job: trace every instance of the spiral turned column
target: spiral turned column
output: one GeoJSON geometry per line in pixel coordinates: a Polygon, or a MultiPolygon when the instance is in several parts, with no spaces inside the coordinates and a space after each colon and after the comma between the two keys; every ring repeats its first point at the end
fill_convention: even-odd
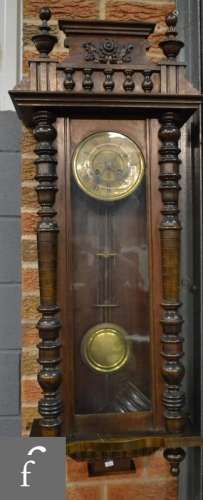
{"type": "MultiPolygon", "coordinates": [[[[183,339],[181,332],[183,320],[180,314],[179,309],[181,305],[179,296],[180,292],[180,245],[181,227],[179,219],[179,213],[178,204],[180,187],[179,182],[180,177],[179,172],[179,167],[180,161],[179,156],[180,150],[178,145],[180,137],[180,132],[178,124],[178,120],[174,111],[169,112],[165,112],[160,120],[161,126],[159,133],[159,138],[161,142],[160,153],[160,189],[163,203],[161,223],[160,224],[163,297],[162,307],[163,311],[161,322],[163,330],[163,334],[161,340],[162,346],[162,350],[161,354],[163,358],[162,375],[165,382],[165,387],[162,401],[165,409],[164,414],[166,428],[169,433],[182,433],[185,426],[185,415],[183,410],[185,399],[185,395],[181,388],[181,383],[184,376],[184,367],[182,363],[183,349],[183,339]]],[[[171,472],[178,472],[179,464],[183,458],[183,453],[178,449],[164,451],[164,456],[169,459],[171,466],[171,472]]]]}
{"type": "Polygon", "coordinates": [[[34,125],[33,133],[38,142],[35,151],[38,157],[35,161],[37,169],[36,177],[38,184],[36,189],[40,208],[38,212],[40,219],[37,230],[38,259],[39,269],[40,299],[40,303],[39,310],[42,316],[37,325],[41,340],[38,345],[39,351],[39,362],[41,366],[41,370],[38,375],[38,380],[43,392],[43,397],[39,402],[39,412],[42,417],[40,421],[41,436],[59,436],[61,425],[62,402],[60,398],[59,389],[61,381],[60,360],[60,352],[61,344],[59,339],[60,323],[58,316],[59,308],[57,305],[57,243],[58,227],[54,218],[56,214],[54,207],[56,191],[56,165],[57,163],[55,158],[56,150],[53,144],[56,138],[56,131],[53,125],[54,117],[48,111],[40,111],[35,114],[33,119],[34,125]]]}

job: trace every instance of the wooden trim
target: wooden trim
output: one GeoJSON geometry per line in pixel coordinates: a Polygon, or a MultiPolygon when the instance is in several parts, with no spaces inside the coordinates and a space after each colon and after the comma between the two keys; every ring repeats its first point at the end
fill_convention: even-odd
{"type": "Polygon", "coordinates": [[[62,384],[62,388],[64,403],[64,435],[67,435],[67,429],[74,429],[74,400],[73,398],[74,392],[73,388],[74,386],[73,345],[73,306],[72,287],[67,285],[67,276],[70,284],[73,278],[71,277],[72,267],[71,263],[72,257],[71,253],[72,249],[72,245],[70,245],[72,228],[71,227],[72,220],[71,216],[70,165],[70,153],[69,148],[70,140],[69,119],[57,119],[58,145],[58,179],[57,183],[59,192],[56,203],[57,211],[57,220],[60,231],[58,237],[58,267],[57,271],[58,275],[58,299],[61,309],[61,321],[62,319],[61,335],[63,347],[62,370],[64,375],[62,384]]]}
{"type": "Polygon", "coordinates": [[[87,114],[94,113],[98,116],[98,108],[101,115],[108,114],[109,110],[114,110],[115,115],[121,111],[126,112],[133,117],[136,109],[137,117],[155,118],[159,118],[161,110],[173,110],[179,113],[179,126],[182,126],[199,107],[203,98],[199,95],[188,95],[146,94],[122,94],[124,95],[111,94],[107,95],[103,94],[86,94],[84,99],[84,94],[73,94],[69,93],[48,91],[42,92],[22,91],[16,90],[9,93],[15,105],[19,118],[28,126],[32,126],[33,122],[32,117],[34,110],[41,109],[42,106],[51,111],[57,116],[82,116],[87,114]]]}
{"type": "Polygon", "coordinates": [[[43,397],[39,402],[39,412],[43,418],[40,420],[41,434],[43,437],[52,436],[59,436],[61,431],[61,424],[62,402],[58,391],[61,382],[60,357],[60,352],[61,344],[59,338],[60,322],[57,316],[59,311],[57,304],[57,246],[58,226],[54,219],[56,214],[54,206],[56,193],[57,189],[55,184],[56,178],[56,166],[57,162],[55,158],[56,151],[53,143],[56,138],[56,131],[53,125],[54,117],[46,111],[42,111],[35,114],[33,118],[35,125],[33,133],[38,142],[35,151],[39,157],[34,161],[37,167],[37,173],[36,178],[39,183],[36,189],[40,206],[39,215],[41,219],[38,225],[37,234],[38,257],[39,269],[40,301],[40,305],[39,310],[42,316],[37,325],[41,340],[38,345],[39,351],[39,361],[42,367],[38,375],[38,380],[43,392],[43,397]]]}
{"type": "Polygon", "coordinates": [[[160,448],[165,448],[171,452],[170,457],[171,471],[174,476],[177,474],[177,463],[183,461],[184,455],[180,447],[198,447],[203,445],[203,440],[196,436],[174,436],[158,434],[150,434],[136,435],[133,432],[133,435],[125,435],[112,437],[107,439],[98,437],[90,437],[85,440],[78,436],[77,435],[73,436],[73,440],[67,440],[67,451],[68,455],[77,460],[88,460],[97,458],[120,457],[134,457],[146,454],[147,449],[149,454],[160,448]],[[176,462],[174,465],[174,456],[176,452],[176,462]],[[172,450],[175,450],[173,457],[172,456],[172,450]],[[174,466],[176,470],[171,470],[174,466]]]}
{"type": "Polygon", "coordinates": [[[143,432],[149,429],[152,429],[153,423],[153,415],[151,411],[144,412],[134,412],[122,414],[105,414],[83,415],[75,415],[75,424],[76,432],[85,433],[91,433],[92,429],[96,429],[103,436],[107,433],[115,434],[115,428],[117,433],[125,433],[126,429],[133,432],[136,428],[139,432],[143,432]]]}
{"type": "Polygon", "coordinates": [[[63,31],[67,37],[75,33],[78,34],[85,34],[108,35],[112,36],[115,35],[139,36],[147,38],[153,31],[156,23],[144,22],[130,22],[126,22],[99,20],[90,21],[68,20],[59,20],[59,29],[63,31]]]}
{"type": "Polygon", "coordinates": [[[161,141],[160,154],[160,188],[163,206],[161,211],[162,217],[160,225],[161,247],[163,301],[161,305],[164,311],[161,320],[163,330],[162,343],[162,354],[164,361],[162,370],[162,374],[166,385],[163,397],[163,402],[165,409],[165,422],[167,430],[174,433],[183,431],[185,423],[185,417],[182,411],[185,397],[180,387],[184,374],[184,368],[181,362],[183,354],[182,345],[183,339],[180,335],[183,320],[179,312],[180,304],[179,292],[180,286],[180,238],[181,226],[179,220],[179,212],[178,203],[180,186],[179,185],[179,157],[180,150],[178,145],[180,134],[177,117],[173,112],[168,112],[163,115],[160,120],[161,126],[159,133],[159,137],[161,141]]]}
{"type": "Polygon", "coordinates": [[[152,334],[151,341],[152,382],[154,389],[153,393],[154,427],[156,429],[164,428],[164,421],[161,401],[162,397],[163,387],[161,373],[161,361],[159,352],[161,347],[160,340],[161,339],[160,310],[161,284],[161,268],[160,255],[161,251],[160,247],[159,228],[160,223],[161,197],[158,193],[159,185],[159,177],[158,150],[153,146],[158,143],[157,139],[159,127],[159,120],[147,120],[148,147],[147,156],[147,160],[148,170],[147,174],[148,188],[147,199],[148,197],[149,217],[148,225],[149,245],[150,273],[150,288],[151,292],[150,296],[151,306],[151,330],[152,334]],[[150,154],[153,148],[153,155],[150,154]]]}

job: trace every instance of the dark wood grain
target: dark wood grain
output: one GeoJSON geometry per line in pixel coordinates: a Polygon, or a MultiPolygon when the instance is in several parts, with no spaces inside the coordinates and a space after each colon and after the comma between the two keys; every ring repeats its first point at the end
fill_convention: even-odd
{"type": "Polygon", "coordinates": [[[59,309],[57,305],[57,242],[58,228],[57,223],[53,220],[56,214],[54,206],[55,196],[57,189],[55,184],[56,178],[56,162],[55,157],[56,151],[53,143],[56,138],[56,131],[53,125],[54,117],[46,111],[42,111],[35,114],[33,118],[35,125],[33,132],[38,144],[35,149],[38,157],[35,161],[37,168],[37,173],[36,178],[39,183],[36,189],[40,206],[39,215],[41,219],[38,225],[37,234],[38,257],[39,271],[40,299],[40,304],[39,311],[43,314],[38,323],[39,334],[42,339],[38,346],[39,350],[39,362],[42,368],[38,375],[38,380],[45,396],[39,401],[39,411],[43,418],[40,422],[42,436],[55,436],[60,435],[62,404],[58,391],[61,381],[61,372],[59,367],[60,361],[60,352],[61,344],[59,339],[60,322],[57,316],[59,309]]]}
{"type": "Polygon", "coordinates": [[[184,451],[179,449],[178,447],[198,447],[203,445],[203,440],[197,436],[183,435],[185,436],[176,436],[156,434],[136,435],[134,432],[134,435],[123,435],[119,437],[112,437],[108,439],[102,438],[103,439],[90,437],[85,440],[80,436],[78,436],[79,439],[75,436],[67,442],[67,446],[68,454],[73,458],[77,460],[89,460],[96,459],[100,457],[105,458],[112,457],[135,457],[149,454],[158,449],[167,447],[166,457],[170,462],[172,468],[173,475],[178,475],[179,470],[179,466],[176,466],[184,459],[184,451]]]}
{"type": "Polygon", "coordinates": [[[162,217],[160,225],[162,263],[162,274],[163,296],[162,307],[164,311],[161,321],[163,329],[162,344],[162,354],[164,361],[162,371],[166,386],[163,397],[163,401],[165,408],[165,419],[167,431],[175,433],[183,431],[185,423],[185,416],[182,410],[184,405],[185,397],[181,388],[181,384],[184,374],[184,368],[181,360],[183,355],[181,329],[183,320],[179,312],[180,305],[180,241],[181,225],[179,219],[179,210],[178,206],[179,192],[180,188],[179,183],[180,176],[179,171],[179,166],[180,162],[179,157],[180,150],[178,145],[180,137],[180,132],[178,126],[178,117],[174,113],[168,112],[160,119],[161,127],[159,133],[159,137],[161,141],[160,154],[160,189],[162,196],[163,207],[162,210],[162,217]]]}

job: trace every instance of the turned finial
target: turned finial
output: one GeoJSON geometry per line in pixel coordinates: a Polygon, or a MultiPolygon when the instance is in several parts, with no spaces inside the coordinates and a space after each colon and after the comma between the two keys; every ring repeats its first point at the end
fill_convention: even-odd
{"type": "Polygon", "coordinates": [[[49,52],[51,52],[54,46],[57,42],[57,38],[56,36],[49,33],[51,28],[48,24],[48,22],[50,19],[52,15],[51,10],[47,7],[42,7],[40,10],[39,16],[42,22],[41,26],[39,26],[39,32],[38,34],[33,36],[32,40],[36,47],[42,58],[46,57],[47,59],[49,52]]]}
{"type": "Polygon", "coordinates": [[[40,9],[39,16],[42,22],[42,26],[39,27],[39,29],[47,32],[50,31],[50,27],[48,26],[48,22],[51,18],[52,14],[50,8],[48,7],[43,7],[40,9]]]}
{"type": "Polygon", "coordinates": [[[178,21],[178,16],[179,14],[177,10],[171,12],[166,16],[165,20],[170,32],[174,32],[178,21]]]}
{"type": "Polygon", "coordinates": [[[172,476],[177,477],[179,476],[180,470],[180,465],[183,461],[185,458],[186,453],[185,453],[184,449],[180,448],[172,448],[170,449],[165,449],[164,451],[164,455],[165,459],[169,462],[170,466],[170,472],[172,476]]]}
{"type": "Polygon", "coordinates": [[[177,35],[176,27],[178,20],[178,16],[179,14],[177,10],[171,12],[166,16],[165,21],[167,25],[168,29],[166,33],[166,40],[160,42],[159,45],[162,49],[165,55],[168,59],[175,60],[178,55],[181,49],[184,45],[185,44],[181,41],[176,39],[177,35]]]}

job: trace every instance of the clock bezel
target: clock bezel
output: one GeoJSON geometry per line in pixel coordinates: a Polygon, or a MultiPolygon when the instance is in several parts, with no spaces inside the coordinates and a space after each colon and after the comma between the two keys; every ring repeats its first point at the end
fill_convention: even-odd
{"type": "Polygon", "coordinates": [[[76,146],[72,156],[71,163],[72,168],[73,176],[76,182],[79,187],[84,193],[92,198],[97,200],[111,203],[112,202],[121,200],[126,198],[136,191],[142,181],[145,174],[146,166],[146,162],[141,148],[139,144],[132,139],[128,134],[124,134],[120,131],[111,129],[111,130],[107,129],[105,130],[97,131],[88,135],[83,138],[77,146],[76,146]],[[109,132],[117,134],[127,139],[132,142],[135,147],[137,148],[140,161],[140,172],[137,181],[133,183],[133,185],[124,193],[118,196],[107,197],[95,194],[91,191],[84,187],[84,185],[81,181],[77,173],[77,157],[79,154],[82,144],[84,144],[92,137],[106,133],[110,133],[109,132]]]}

